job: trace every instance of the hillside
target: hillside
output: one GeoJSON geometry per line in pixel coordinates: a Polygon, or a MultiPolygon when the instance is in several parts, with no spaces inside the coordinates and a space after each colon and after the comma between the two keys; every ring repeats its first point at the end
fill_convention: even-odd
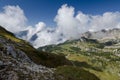
{"type": "Polygon", "coordinates": [[[57,45],[53,45],[42,47],[41,47],[37,50],[49,52],[56,54],[63,54],[65,55],[67,59],[71,60],[73,65],[77,67],[81,67],[88,71],[89,71],[94,74],[102,80],[119,80],[120,78],[120,45],[120,36],[119,29],[112,29],[114,30],[109,30],[105,32],[101,31],[89,33],[91,35],[88,35],[88,33],[85,33],[80,39],[69,41],[65,41],[67,42],[57,45]],[[99,37],[100,33],[105,33],[100,35],[103,35],[99,37]],[[99,34],[98,36],[96,35],[99,34]]]}
{"type": "Polygon", "coordinates": [[[12,33],[5,30],[4,28],[0,27],[0,80],[84,80],[99,80],[99,78],[93,74],[86,70],[82,68],[76,67],[73,66],[71,62],[72,61],[67,60],[64,55],[58,54],[52,54],[48,52],[38,51],[34,48],[27,42],[23,40],[16,38],[12,33]],[[78,71],[75,73],[73,72],[78,71]],[[68,72],[69,70],[69,74],[68,72]],[[88,76],[85,76],[86,75],[88,76]],[[72,76],[74,77],[71,77],[72,76]],[[89,76],[91,77],[88,77],[89,76]]]}

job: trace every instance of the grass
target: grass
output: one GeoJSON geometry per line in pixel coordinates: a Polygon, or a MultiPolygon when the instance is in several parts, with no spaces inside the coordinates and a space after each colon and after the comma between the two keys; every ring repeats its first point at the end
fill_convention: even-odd
{"type": "Polygon", "coordinates": [[[70,60],[74,61],[85,62],[89,63],[89,57],[81,55],[82,54],[75,55],[77,54],[70,54],[67,58],[70,60]]]}
{"type": "Polygon", "coordinates": [[[55,80],[100,80],[98,77],[88,71],[87,71],[82,68],[70,66],[63,66],[59,67],[56,69],[54,75],[55,73],[55,80]]]}
{"type": "Polygon", "coordinates": [[[38,64],[41,64],[48,67],[55,67],[65,65],[70,65],[71,63],[66,59],[64,55],[54,54],[50,54],[52,53],[38,51],[31,46],[27,44],[25,45],[21,46],[23,47],[16,46],[16,47],[24,52],[28,55],[31,60],[38,64]]]}
{"type": "Polygon", "coordinates": [[[98,77],[101,79],[99,80],[119,80],[120,78],[120,76],[119,78],[117,74],[112,74],[108,72],[105,71],[101,72],[96,71],[91,69],[85,69],[87,70],[94,74],[98,77]]]}
{"type": "MultiPolygon", "coordinates": [[[[59,45],[54,46],[52,47],[48,49],[46,47],[46,51],[48,51],[49,53],[49,49],[50,49],[50,52],[54,53],[57,54],[61,54],[61,53],[67,56],[65,57],[70,60],[74,65],[78,67],[82,67],[94,74],[98,77],[101,79],[99,80],[119,80],[120,78],[120,76],[117,75],[120,73],[119,66],[120,62],[119,64],[120,59],[119,57],[114,55],[113,50],[117,49],[114,47],[108,46],[107,46],[103,43],[95,42],[94,44],[94,40],[92,41],[81,42],[80,40],[75,40],[73,41],[68,41],[59,45]],[[89,50],[86,50],[87,49],[89,50]]],[[[113,45],[111,44],[113,46],[115,45],[113,43],[113,45]]]]}
{"type": "Polygon", "coordinates": [[[7,34],[3,35],[8,39],[9,39],[16,42],[21,42],[22,40],[15,37],[11,36],[7,34]]]}
{"type": "Polygon", "coordinates": [[[16,38],[13,33],[10,32],[0,26],[0,37],[4,37],[5,38],[15,42],[19,42],[23,41],[23,40],[16,38]]]}

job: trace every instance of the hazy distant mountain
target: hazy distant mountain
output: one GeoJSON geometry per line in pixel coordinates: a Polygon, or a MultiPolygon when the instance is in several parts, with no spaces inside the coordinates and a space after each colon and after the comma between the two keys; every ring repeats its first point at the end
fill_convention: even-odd
{"type": "MultiPolygon", "coordinates": [[[[16,36],[25,40],[27,39],[27,36],[29,32],[28,30],[23,30],[25,31],[21,31],[17,33],[15,33],[16,36]]],[[[32,41],[33,42],[38,38],[37,33],[36,33],[32,35],[28,41],[31,42],[32,41]]]]}
{"type": "Polygon", "coordinates": [[[87,32],[81,35],[87,38],[100,40],[104,40],[115,39],[120,39],[120,29],[118,28],[113,28],[115,29],[106,30],[104,29],[100,31],[92,32],[87,32]]]}
{"type": "Polygon", "coordinates": [[[19,37],[27,36],[28,32],[28,30],[24,30],[26,31],[21,31],[15,34],[18,36],[19,37]]]}

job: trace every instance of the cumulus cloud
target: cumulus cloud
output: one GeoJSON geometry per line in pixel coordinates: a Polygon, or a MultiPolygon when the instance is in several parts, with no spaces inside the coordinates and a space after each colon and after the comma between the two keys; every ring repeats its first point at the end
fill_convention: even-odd
{"type": "Polygon", "coordinates": [[[94,31],[104,29],[118,28],[120,28],[120,12],[107,12],[102,15],[90,16],[92,17],[91,22],[89,26],[90,26],[90,30],[94,31]]]}
{"type": "Polygon", "coordinates": [[[58,11],[58,13],[56,17],[55,16],[55,21],[57,25],[57,28],[58,32],[62,33],[67,39],[72,39],[73,37],[73,39],[77,37],[80,32],[79,27],[80,27],[79,24],[78,20],[74,17],[75,11],[74,13],[74,8],[72,7],[67,7],[66,3],[65,5],[62,6],[58,11]]]}
{"type": "Polygon", "coordinates": [[[20,31],[20,30],[25,28],[25,25],[27,20],[22,9],[18,6],[8,6],[10,5],[4,7],[2,12],[0,12],[0,25],[5,27],[6,29],[12,32],[16,32],[20,31]]]}
{"type": "Polygon", "coordinates": [[[103,29],[120,28],[120,12],[105,12],[104,14],[98,15],[85,14],[82,12],[81,11],[75,12],[75,8],[66,4],[65,4],[60,7],[62,8],[59,8],[57,14],[54,19],[54,22],[55,20],[57,26],[53,27],[50,27],[43,22],[39,22],[33,26],[29,26],[25,27],[26,23],[26,19],[27,20],[22,9],[18,6],[8,6],[4,7],[4,11],[2,12],[0,12],[0,24],[4,26],[6,29],[15,33],[17,32],[15,31],[20,31],[25,30],[27,34],[22,36],[22,38],[26,40],[31,42],[34,46],[34,47],[39,48],[37,47],[53,44],[57,44],[63,42],[67,40],[76,39],[80,38],[81,34],[87,31],[97,31],[103,29]]]}

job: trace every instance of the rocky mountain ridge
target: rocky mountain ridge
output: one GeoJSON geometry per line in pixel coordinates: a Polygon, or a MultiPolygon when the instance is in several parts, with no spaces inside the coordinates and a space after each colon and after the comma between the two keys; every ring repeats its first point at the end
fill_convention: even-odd
{"type": "Polygon", "coordinates": [[[88,31],[88,32],[82,34],[82,36],[88,38],[92,39],[96,39],[100,41],[103,40],[104,40],[116,39],[116,40],[120,39],[120,29],[118,28],[114,28],[112,29],[106,30],[104,29],[99,31],[93,32],[88,31]]]}

